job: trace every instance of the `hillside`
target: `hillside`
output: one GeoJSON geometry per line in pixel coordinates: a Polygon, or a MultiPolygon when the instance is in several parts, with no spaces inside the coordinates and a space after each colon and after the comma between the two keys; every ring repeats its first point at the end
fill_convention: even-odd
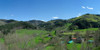
{"type": "Polygon", "coordinates": [[[46,22],[39,20],[30,20],[26,22],[33,24],[34,25],[40,25],[46,22]]]}
{"type": "Polygon", "coordinates": [[[40,26],[39,24],[39,27],[45,29],[45,30],[49,30],[49,31],[57,28],[60,27],[64,26],[67,22],[66,20],[60,19],[55,19],[57,20],[52,20],[41,24],[40,26]]]}
{"type": "MultiPolygon", "coordinates": [[[[100,19],[100,15],[94,14],[87,14],[74,18],[66,20],[61,19],[51,20],[47,22],[42,21],[38,20],[34,20],[24,21],[22,22],[26,22],[31,24],[36,27],[37,27],[37,29],[47,30],[50,31],[54,29],[59,28],[62,30],[63,29],[72,30],[81,29],[92,28],[96,28],[100,27],[100,21],[99,23],[100,19]],[[62,27],[63,27],[63,28],[62,29],[62,27]]],[[[11,20],[13,19],[9,20],[1,19],[0,22],[1,24],[0,25],[4,25],[10,23],[20,22],[21,21],[11,20]]]]}
{"type": "Polygon", "coordinates": [[[3,25],[0,26],[0,32],[4,34],[6,34],[16,31],[18,29],[35,29],[37,28],[30,23],[24,22],[13,22],[15,23],[10,23],[3,25]]]}
{"type": "Polygon", "coordinates": [[[0,26],[3,25],[10,23],[19,22],[17,21],[12,19],[8,20],[4,19],[0,19],[0,26]]]}
{"type": "MultiPolygon", "coordinates": [[[[47,30],[50,30],[58,28],[65,27],[63,29],[65,29],[69,30],[67,29],[72,30],[81,29],[94,28],[99,28],[100,26],[100,15],[96,14],[84,14],[84,15],[70,19],[66,20],[60,19],[53,20],[43,23],[38,26],[41,28],[43,28],[47,30]]],[[[62,30],[62,29],[61,29],[61,30],[62,30]]]]}
{"type": "Polygon", "coordinates": [[[94,20],[98,21],[100,19],[100,15],[98,14],[83,14],[85,15],[81,15],[81,16],[70,19],[69,20],[69,21],[73,21],[72,22],[76,20],[84,18],[84,19],[91,20],[91,18],[93,22],[93,20],[96,21],[94,20]]]}
{"type": "Polygon", "coordinates": [[[77,29],[81,29],[92,28],[96,28],[100,27],[100,15],[88,14],[84,14],[86,15],[82,15],[82,16],[71,19],[69,20],[72,21],[72,25],[68,28],[72,30],[77,29]]]}
{"type": "Polygon", "coordinates": [[[6,24],[5,20],[4,19],[0,19],[0,26],[6,24]]]}

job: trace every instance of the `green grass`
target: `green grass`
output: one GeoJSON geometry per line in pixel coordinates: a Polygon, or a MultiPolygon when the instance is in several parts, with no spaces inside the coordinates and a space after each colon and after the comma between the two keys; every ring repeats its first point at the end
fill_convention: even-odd
{"type": "Polygon", "coordinates": [[[16,30],[16,33],[22,35],[26,35],[24,34],[28,35],[37,34],[37,35],[42,34],[46,34],[47,32],[48,31],[40,30],[33,30],[23,29],[19,29],[21,30],[16,30]]]}
{"type": "Polygon", "coordinates": [[[80,50],[81,46],[81,44],[77,44],[71,43],[72,44],[67,44],[67,48],[70,50],[73,50],[73,48],[77,50],[80,50]]]}
{"type": "Polygon", "coordinates": [[[54,50],[54,46],[48,46],[43,50],[54,50]]]}
{"type": "Polygon", "coordinates": [[[66,32],[62,34],[67,35],[74,35],[76,33],[74,32],[67,32],[66,34],[66,32]]]}
{"type": "Polygon", "coordinates": [[[89,29],[85,29],[73,30],[74,32],[81,31],[85,32],[88,31],[95,31],[99,29],[100,28],[87,28],[89,29]]]}
{"type": "Polygon", "coordinates": [[[83,35],[87,34],[86,33],[86,31],[95,31],[99,29],[100,28],[87,28],[89,29],[84,29],[74,30],[71,32],[66,32],[62,34],[67,35],[73,35],[78,32],[83,35]]]}
{"type": "MultiPolygon", "coordinates": [[[[29,40],[26,46],[26,49],[28,47],[32,48],[40,44],[41,43],[47,43],[50,39],[51,38],[47,37],[46,36],[48,32],[49,31],[39,30],[33,30],[23,29],[19,29],[21,30],[16,30],[16,33],[20,38],[26,36],[27,35],[28,36],[36,34],[36,36],[32,37],[30,41],[29,40]]],[[[24,48],[25,46],[25,42],[21,43],[20,43],[17,45],[21,48],[24,48]]],[[[27,40],[27,39],[26,38],[26,40],[27,40]]]]}
{"type": "Polygon", "coordinates": [[[0,42],[3,43],[4,43],[4,39],[2,38],[0,38],[0,42]]]}
{"type": "MultiPolygon", "coordinates": [[[[80,44],[70,43],[72,44],[67,44],[67,48],[70,50],[72,50],[76,49],[77,50],[81,50],[82,44],[85,49],[87,45],[85,41],[84,43],[80,44]],[[73,49],[73,48],[74,48],[74,49],[73,49]]],[[[89,47],[92,47],[94,45],[91,43],[90,42],[89,47]]]]}

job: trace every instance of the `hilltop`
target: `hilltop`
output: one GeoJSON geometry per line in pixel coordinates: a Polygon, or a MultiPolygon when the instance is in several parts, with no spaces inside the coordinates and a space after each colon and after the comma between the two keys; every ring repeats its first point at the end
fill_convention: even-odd
{"type": "Polygon", "coordinates": [[[69,20],[73,22],[72,23],[70,27],[71,30],[80,29],[92,28],[96,28],[100,27],[100,15],[90,14],[86,14],[72,19],[69,20]]]}

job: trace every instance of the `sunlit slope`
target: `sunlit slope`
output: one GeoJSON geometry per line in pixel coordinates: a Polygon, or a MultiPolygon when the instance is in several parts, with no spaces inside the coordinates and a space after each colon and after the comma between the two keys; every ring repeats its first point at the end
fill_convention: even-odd
{"type": "Polygon", "coordinates": [[[96,28],[100,27],[100,15],[88,14],[87,14],[80,16],[69,20],[72,21],[73,21],[71,26],[68,28],[71,30],[81,29],[92,28],[96,28]]]}

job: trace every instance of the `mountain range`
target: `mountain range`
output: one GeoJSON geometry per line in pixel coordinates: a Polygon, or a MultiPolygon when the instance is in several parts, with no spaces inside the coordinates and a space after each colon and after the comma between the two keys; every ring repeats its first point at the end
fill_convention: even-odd
{"type": "MultiPolygon", "coordinates": [[[[0,19],[0,28],[3,26],[4,27],[5,26],[11,27],[10,29],[12,28],[13,29],[15,26],[12,27],[12,25],[17,25],[17,27],[21,27],[21,26],[24,26],[24,28],[28,28],[28,29],[43,29],[43,30],[48,30],[49,31],[58,28],[64,27],[64,29],[67,28],[68,30],[76,30],[76,29],[99,28],[100,27],[100,15],[97,14],[84,14],[85,15],[79,16],[79,17],[75,17],[76,18],[66,19],[66,20],[63,20],[63,19],[50,20],[51,21],[45,22],[40,20],[30,20],[30,21],[17,21],[17,20],[13,20],[14,19],[6,20],[6,19],[0,19]],[[33,26],[35,27],[33,28],[33,26]],[[32,26],[30,27],[30,26],[32,26]],[[9,26],[8,25],[9,25],[9,26]],[[32,27],[32,28],[31,28],[32,27]]],[[[1,28],[0,30],[2,30],[1,28]]],[[[23,27],[22,28],[23,28],[23,27]]]]}

